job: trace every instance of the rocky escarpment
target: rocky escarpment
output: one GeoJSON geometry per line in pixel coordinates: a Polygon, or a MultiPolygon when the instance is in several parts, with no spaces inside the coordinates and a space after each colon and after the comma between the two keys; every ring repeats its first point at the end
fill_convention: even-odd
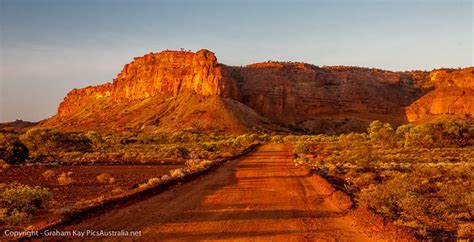
{"type": "Polygon", "coordinates": [[[235,92],[235,88],[226,86],[234,83],[224,83],[222,76],[222,67],[218,64],[214,53],[206,50],[201,50],[195,53],[182,51],[165,51],[158,53],[151,53],[140,57],[136,57],[131,63],[127,64],[114,80],[113,83],[73,90],[66,97],[59,107],[59,115],[64,117],[73,113],[85,103],[89,102],[93,99],[106,99],[110,102],[124,102],[136,100],[140,100],[159,95],[166,96],[175,96],[195,93],[202,96],[228,96],[235,92]]]}
{"type": "Polygon", "coordinates": [[[214,132],[282,131],[301,130],[329,133],[364,130],[370,121],[377,119],[392,123],[396,125],[419,120],[434,115],[470,116],[473,112],[472,97],[473,69],[402,72],[393,72],[376,69],[337,66],[333,67],[320,67],[304,63],[274,62],[257,63],[243,67],[233,67],[218,63],[214,53],[207,50],[201,50],[195,53],[186,51],[165,51],[136,58],[124,68],[111,83],[71,91],[60,105],[57,114],[39,125],[76,130],[137,130],[164,131],[187,130],[214,132]]]}
{"type": "Polygon", "coordinates": [[[241,85],[240,91],[241,101],[264,116],[270,117],[280,123],[309,130],[331,129],[344,131],[345,130],[364,129],[369,121],[377,119],[398,124],[406,122],[404,114],[404,107],[410,104],[421,94],[421,90],[414,85],[415,79],[406,73],[399,73],[374,69],[351,67],[319,67],[302,63],[284,63],[270,62],[250,65],[244,68],[235,68],[235,75],[241,85]]]}
{"type": "Polygon", "coordinates": [[[406,113],[408,121],[413,122],[426,119],[438,115],[446,115],[466,117],[474,117],[474,67],[457,70],[445,69],[432,71],[429,75],[427,80],[424,84],[431,90],[428,93],[406,108],[406,113]]]}

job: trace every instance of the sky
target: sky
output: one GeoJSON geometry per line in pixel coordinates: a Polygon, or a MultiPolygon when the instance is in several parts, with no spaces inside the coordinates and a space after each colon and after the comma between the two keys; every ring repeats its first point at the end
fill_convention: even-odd
{"type": "Polygon", "coordinates": [[[322,0],[318,1],[244,0],[236,1],[224,0],[0,0],[0,123],[17,119],[39,121],[55,114],[59,104],[69,90],[112,81],[126,63],[130,62],[134,57],[167,49],[208,49],[216,53],[219,62],[229,65],[244,65],[268,60],[291,61],[301,61],[321,66],[328,65],[341,65],[373,67],[391,70],[429,70],[442,67],[452,68],[473,66],[473,14],[473,0],[322,0]]]}

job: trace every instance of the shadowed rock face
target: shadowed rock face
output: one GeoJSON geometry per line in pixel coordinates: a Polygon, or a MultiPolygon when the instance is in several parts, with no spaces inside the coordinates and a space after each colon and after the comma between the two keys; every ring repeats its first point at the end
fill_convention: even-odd
{"type": "Polygon", "coordinates": [[[286,131],[293,129],[304,129],[313,131],[340,132],[363,130],[370,121],[377,119],[398,125],[433,115],[444,114],[467,116],[473,114],[473,68],[458,70],[438,70],[430,72],[397,72],[355,67],[319,67],[304,63],[270,62],[253,64],[245,67],[233,67],[219,64],[214,54],[206,49],[195,52],[165,51],[136,58],[124,67],[112,83],[72,90],[60,105],[57,115],[41,123],[41,125],[76,130],[145,130],[159,130],[163,131],[188,130],[237,133],[260,130],[271,131],[286,131]]]}
{"type": "Polygon", "coordinates": [[[240,82],[242,83],[240,90],[241,101],[258,112],[279,122],[311,129],[315,125],[319,125],[322,121],[327,120],[346,122],[345,119],[368,120],[379,119],[399,124],[405,122],[403,107],[411,103],[421,92],[412,84],[416,81],[409,75],[373,69],[350,67],[326,67],[322,68],[302,63],[285,63],[268,67],[268,63],[250,65],[237,71],[241,78],[240,82]]]}

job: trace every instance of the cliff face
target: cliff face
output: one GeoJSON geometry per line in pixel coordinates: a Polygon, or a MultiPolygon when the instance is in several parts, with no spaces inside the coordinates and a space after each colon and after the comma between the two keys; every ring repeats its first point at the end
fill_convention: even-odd
{"type": "Polygon", "coordinates": [[[214,132],[245,132],[258,130],[283,131],[303,129],[318,132],[340,132],[364,130],[370,121],[377,119],[396,124],[416,121],[428,116],[442,114],[468,116],[473,114],[473,68],[458,70],[438,70],[431,72],[396,72],[354,67],[319,67],[303,63],[268,62],[239,67],[226,66],[218,63],[214,53],[206,50],[195,52],[165,51],[136,58],[124,68],[111,83],[71,91],[60,105],[57,115],[43,122],[42,126],[53,126],[65,129],[120,130],[155,130],[172,131],[181,129],[214,132]]]}
{"type": "Polygon", "coordinates": [[[452,70],[444,69],[432,71],[429,75],[426,85],[432,90],[411,105],[407,107],[406,112],[408,121],[412,122],[431,117],[435,115],[451,115],[465,117],[474,117],[474,67],[458,70],[452,70]]]}
{"type": "Polygon", "coordinates": [[[261,63],[251,65],[244,68],[236,69],[242,85],[240,91],[241,101],[266,117],[271,117],[278,122],[293,126],[297,126],[311,130],[327,121],[338,122],[344,126],[352,126],[361,122],[365,124],[368,120],[378,119],[399,124],[405,122],[403,107],[409,104],[421,93],[413,84],[414,80],[410,75],[373,69],[349,67],[317,67],[312,65],[300,63],[261,63]]]}
{"type": "Polygon", "coordinates": [[[126,65],[122,71],[114,81],[113,85],[115,90],[112,96],[115,100],[134,100],[146,98],[157,95],[169,95],[176,96],[182,94],[194,92],[203,96],[221,95],[224,86],[219,83],[221,79],[221,69],[213,52],[202,50],[196,53],[188,52],[166,51],[156,54],[150,54],[137,58],[131,63],[126,65]]]}
{"type": "Polygon", "coordinates": [[[127,64],[114,80],[112,84],[106,84],[94,87],[89,87],[81,89],[76,89],[70,92],[60,106],[59,111],[59,116],[66,116],[70,114],[85,103],[90,102],[91,99],[106,99],[110,102],[125,102],[135,100],[140,100],[159,95],[168,96],[175,96],[194,93],[203,96],[226,96],[231,94],[223,90],[233,90],[232,87],[226,88],[226,84],[222,79],[222,69],[213,53],[207,50],[201,50],[195,53],[179,51],[165,51],[158,53],[151,53],[144,56],[135,58],[131,63],[127,64]]]}

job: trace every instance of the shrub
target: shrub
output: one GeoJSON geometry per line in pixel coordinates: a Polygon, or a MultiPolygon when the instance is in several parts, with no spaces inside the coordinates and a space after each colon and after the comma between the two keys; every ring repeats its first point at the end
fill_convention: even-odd
{"type": "Polygon", "coordinates": [[[46,171],[42,173],[42,176],[45,178],[50,178],[54,176],[55,174],[56,173],[52,170],[46,170],[46,171]]]}
{"type": "Polygon", "coordinates": [[[25,144],[32,153],[34,157],[38,159],[42,157],[57,154],[60,152],[88,152],[92,151],[92,141],[85,135],[78,133],[64,133],[56,130],[41,128],[31,128],[24,134],[20,136],[20,140],[25,144]]]}
{"type": "Polygon", "coordinates": [[[171,177],[168,175],[163,175],[161,178],[162,181],[167,181],[171,180],[171,177]]]}
{"type": "Polygon", "coordinates": [[[0,158],[3,159],[6,163],[13,164],[19,164],[24,163],[26,159],[28,159],[29,155],[29,151],[27,147],[23,143],[19,141],[18,136],[12,134],[8,134],[0,133],[0,158]]]}
{"type": "Polygon", "coordinates": [[[1,223],[6,219],[8,211],[6,208],[0,207],[0,223],[1,223]]]}
{"type": "Polygon", "coordinates": [[[115,182],[115,178],[113,178],[110,174],[104,173],[99,175],[96,178],[99,183],[107,183],[111,184],[115,182]]]}
{"type": "Polygon", "coordinates": [[[67,172],[69,173],[64,173],[63,171],[63,173],[59,175],[57,179],[60,185],[68,185],[74,182],[74,179],[71,177],[69,176],[73,173],[67,172]]]}
{"type": "Polygon", "coordinates": [[[389,146],[394,144],[394,138],[395,132],[392,126],[388,123],[383,123],[378,120],[371,122],[367,131],[370,139],[374,144],[375,144],[383,146],[389,146]]]}
{"type": "Polygon", "coordinates": [[[380,185],[370,187],[361,191],[360,196],[360,201],[367,204],[378,212],[387,217],[394,218],[394,219],[399,218],[402,212],[407,213],[408,210],[412,211],[416,211],[421,204],[416,200],[419,188],[418,185],[422,183],[418,177],[409,177],[402,175],[403,176],[398,176],[380,185]]]}
{"type": "Polygon", "coordinates": [[[159,178],[150,178],[147,182],[147,184],[151,186],[155,186],[159,184],[160,180],[159,178]]]}
{"type": "Polygon", "coordinates": [[[212,164],[213,162],[209,160],[203,160],[200,162],[200,166],[203,168],[206,168],[212,164]]]}
{"type": "Polygon", "coordinates": [[[102,137],[99,133],[93,131],[89,131],[85,133],[85,135],[91,142],[92,146],[96,149],[100,147],[104,142],[103,138],[102,137]]]}
{"type": "Polygon", "coordinates": [[[170,173],[171,177],[176,178],[181,178],[185,176],[185,172],[184,174],[183,169],[179,168],[177,169],[171,170],[170,173]]]}
{"type": "Polygon", "coordinates": [[[451,140],[455,142],[459,147],[465,147],[469,145],[471,141],[472,138],[474,138],[474,124],[468,122],[464,120],[453,120],[455,121],[451,121],[444,124],[444,132],[447,137],[451,140]]]}
{"type": "Polygon", "coordinates": [[[198,159],[190,159],[185,162],[185,166],[191,170],[192,171],[194,171],[202,169],[200,162],[200,160],[198,159]]]}
{"type": "Polygon", "coordinates": [[[25,185],[14,184],[5,188],[0,195],[0,221],[9,225],[17,225],[24,224],[28,223],[31,219],[31,213],[44,206],[50,200],[52,196],[50,192],[46,189],[38,187],[32,187],[25,185]]]}
{"type": "Polygon", "coordinates": [[[309,153],[309,150],[306,144],[301,142],[299,143],[297,143],[294,149],[294,153],[297,154],[305,154],[309,153]]]}
{"type": "Polygon", "coordinates": [[[180,146],[176,148],[178,149],[177,150],[181,158],[189,158],[189,153],[190,153],[188,149],[184,147],[180,146]]]}
{"type": "Polygon", "coordinates": [[[157,186],[160,182],[160,179],[158,178],[150,178],[147,182],[139,185],[139,189],[145,189],[151,187],[157,186]]]}
{"type": "Polygon", "coordinates": [[[15,186],[7,188],[3,191],[1,195],[1,199],[2,207],[6,207],[11,211],[15,209],[21,212],[32,212],[43,206],[46,202],[50,200],[52,195],[47,189],[38,187],[32,187],[25,185],[15,185],[15,186]]]}
{"type": "MultiPolygon", "coordinates": [[[[21,212],[15,209],[11,212],[11,213],[3,218],[3,222],[9,225],[13,225],[14,226],[18,225],[27,224],[31,221],[31,215],[25,212],[21,212]]],[[[0,221],[2,221],[2,218],[0,218],[0,221]]]]}
{"type": "Polygon", "coordinates": [[[191,160],[187,160],[185,164],[187,168],[192,171],[196,171],[201,170],[207,167],[212,164],[212,161],[207,160],[193,159],[189,159],[191,160]]]}
{"type": "Polygon", "coordinates": [[[63,208],[59,208],[53,212],[55,212],[55,214],[57,214],[63,215],[70,214],[73,210],[70,208],[72,207],[61,207],[63,208]]]}
{"type": "Polygon", "coordinates": [[[117,187],[115,188],[111,191],[113,195],[114,194],[120,194],[126,192],[121,188],[117,187]]]}

